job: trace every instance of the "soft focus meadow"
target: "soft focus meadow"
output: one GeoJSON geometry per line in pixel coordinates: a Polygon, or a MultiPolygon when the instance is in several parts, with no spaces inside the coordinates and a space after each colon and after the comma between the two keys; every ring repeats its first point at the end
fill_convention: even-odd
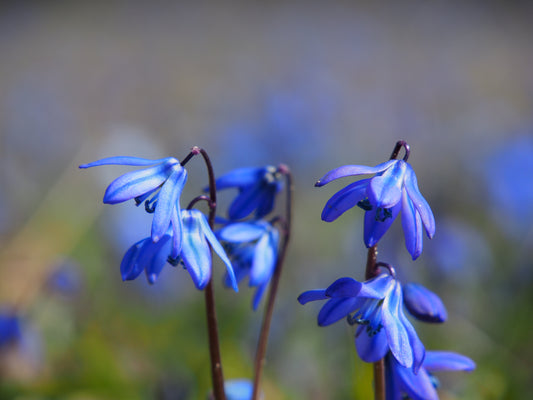
{"type": "MultiPolygon", "coordinates": [[[[166,267],[154,286],[143,278],[123,283],[118,266],[129,245],[149,235],[150,217],[129,204],[110,206],[101,203],[106,185],[127,168],[78,169],[79,164],[114,155],[182,159],[195,144],[208,150],[217,176],[239,167],[285,163],[293,170],[295,190],[293,232],[272,323],[263,387],[266,399],[368,399],[372,397],[371,367],[357,359],[353,341],[354,328],[343,323],[317,328],[318,303],[303,307],[295,300],[303,290],[325,287],[342,275],[362,280],[366,253],[362,237],[362,211],[355,209],[331,224],[319,220],[325,201],[349,179],[316,189],[313,184],[327,171],[344,164],[375,165],[387,160],[396,141],[403,138],[412,146],[409,161],[417,173],[419,186],[436,216],[436,234],[416,263],[406,253],[399,220],[380,244],[380,257],[396,266],[401,280],[420,282],[440,295],[448,309],[448,322],[437,327],[414,323],[427,349],[457,351],[470,357],[478,364],[474,373],[442,373],[440,399],[533,399],[533,68],[533,7],[530,2],[410,1],[394,2],[172,2],[113,1],[105,2],[13,2],[0,5],[0,312],[19,315],[16,343],[0,335],[0,398],[22,400],[205,399],[211,385],[203,297],[183,270],[166,267]]],[[[225,378],[251,378],[255,346],[262,313],[251,308],[254,291],[243,286],[238,294],[222,286],[224,265],[217,259],[214,276],[225,378]]],[[[200,162],[189,163],[189,181],[182,197],[189,201],[204,189],[208,179],[200,162]]],[[[220,210],[228,206],[232,193],[220,192],[220,210]]]]}

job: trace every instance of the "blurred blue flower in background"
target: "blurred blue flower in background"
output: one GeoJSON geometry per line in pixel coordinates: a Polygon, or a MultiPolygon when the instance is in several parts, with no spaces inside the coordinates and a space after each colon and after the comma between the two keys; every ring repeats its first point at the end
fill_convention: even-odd
{"type": "Polygon", "coordinates": [[[418,258],[422,251],[423,245],[422,239],[424,228],[428,237],[432,238],[435,232],[435,222],[433,214],[428,204],[419,192],[416,176],[411,166],[406,161],[393,159],[373,167],[358,165],[343,166],[329,172],[316,182],[315,186],[320,187],[334,180],[348,176],[356,176],[366,174],[377,174],[372,178],[364,179],[351,184],[337,192],[326,204],[322,213],[322,219],[327,222],[333,221],[348,210],[357,205],[365,210],[364,231],[364,241],[367,247],[371,247],[376,244],[390,227],[400,210],[402,211],[402,225],[404,232],[406,246],[413,259],[418,258]]]}
{"type": "Polygon", "coordinates": [[[71,260],[63,260],[49,275],[46,284],[48,290],[66,296],[72,296],[77,294],[82,287],[82,278],[79,266],[71,260]]]}
{"type": "Polygon", "coordinates": [[[15,343],[21,339],[22,335],[21,321],[19,316],[12,310],[4,310],[0,312],[0,349],[15,343]]]}
{"type": "Polygon", "coordinates": [[[179,217],[180,209],[179,197],[187,180],[187,171],[182,167],[177,159],[171,157],[157,160],[151,160],[134,157],[124,157],[120,156],[102,159],[88,164],[79,165],[82,169],[104,165],[144,166],[148,168],[130,172],[123,175],[116,179],[107,187],[103,201],[108,204],[114,204],[134,199],[138,205],[144,202],[146,210],[154,213],[151,236],[155,243],[166,234],[168,227],[172,224],[173,236],[172,257],[177,257],[181,247],[181,221],[179,217]]]}
{"type": "Polygon", "coordinates": [[[427,351],[422,367],[416,374],[411,368],[407,368],[399,364],[390,352],[385,359],[386,383],[386,400],[402,400],[406,398],[405,395],[412,400],[438,400],[439,398],[436,390],[438,382],[431,372],[447,370],[451,371],[460,370],[469,372],[475,369],[475,364],[470,358],[453,352],[435,351],[427,351]]]}
{"type": "Polygon", "coordinates": [[[306,291],[297,298],[301,305],[311,301],[328,299],[318,314],[318,326],[326,326],[346,317],[350,324],[359,324],[355,336],[355,344],[359,355],[364,362],[376,362],[383,358],[390,350],[399,363],[407,368],[412,368],[416,372],[419,368],[424,358],[425,349],[413,327],[403,313],[403,301],[401,284],[393,276],[382,273],[376,277],[363,283],[347,277],[338,279],[326,289],[306,291]]]}
{"type": "MultiPolygon", "coordinates": [[[[253,301],[253,310],[257,309],[258,305],[275,269],[277,258],[279,237],[279,233],[278,229],[268,222],[261,220],[255,220],[248,222],[241,222],[231,223],[222,228],[217,232],[217,236],[224,242],[233,265],[237,281],[240,282],[244,277],[249,276],[249,286],[257,288],[253,301]]],[[[230,277],[226,275],[226,285],[230,286],[231,282],[230,277]]]]}
{"type": "Polygon", "coordinates": [[[283,187],[282,175],[278,168],[272,166],[252,167],[236,169],[216,179],[216,184],[217,190],[229,188],[236,188],[240,191],[231,204],[228,211],[228,215],[231,220],[238,220],[246,217],[255,211],[255,218],[261,218],[271,212],[274,207],[275,196],[283,187]]]}

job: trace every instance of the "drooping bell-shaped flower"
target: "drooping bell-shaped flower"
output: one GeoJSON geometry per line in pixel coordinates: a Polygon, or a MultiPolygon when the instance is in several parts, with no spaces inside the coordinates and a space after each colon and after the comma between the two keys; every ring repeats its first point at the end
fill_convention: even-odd
{"type": "Polygon", "coordinates": [[[226,265],[229,284],[234,290],[238,291],[236,278],[231,263],[222,246],[209,226],[204,214],[194,208],[190,210],[181,210],[181,221],[183,226],[181,251],[176,258],[172,254],[173,230],[169,229],[158,242],[153,242],[150,237],[144,239],[134,244],[126,253],[121,264],[122,280],[134,280],[144,270],[150,283],[154,283],[167,262],[176,265],[180,262],[189,273],[196,287],[201,290],[208,284],[212,273],[212,264],[211,247],[226,265]]]}
{"type": "Polygon", "coordinates": [[[228,211],[228,215],[231,220],[237,220],[245,218],[255,211],[254,217],[258,219],[263,217],[272,211],[274,207],[276,194],[283,188],[283,183],[282,174],[279,169],[273,166],[267,166],[263,167],[249,167],[236,169],[220,177],[216,181],[216,186],[218,190],[229,188],[236,188],[240,191],[231,204],[228,211]]]}
{"type": "Polygon", "coordinates": [[[187,171],[182,167],[177,159],[171,157],[156,160],[152,160],[134,157],[118,156],[103,159],[86,164],[80,165],[81,169],[104,165],[122,165],[147,167],[142,169],[126,173],[117,178],[107,187],[103,200],[107,204],[115,204],[134,199],[138,205],[144,202],[147,211],[155,213],[152,224],[151,237],[154,242],[158,241],[167,233],[167,229],[172,225],[173,235],[173,258],[179,254],[181,245],[181,227],[179,198],[187,179],[187,171]]]}
{"type": "Polygon", "coordinates": [[[424,322],[437,323],[444,322],[447,318],[447,311],[442,301],[438,295],[421,285],[416,283],[408,283],[403,285],[404,304],[411,315],[424,322]]]}
{"type": "Polygon", "coordinates": [[[418,258],[422,251],[423,245],[422,239],[424,230],[429,238],[433,238],[435,231],[435,223],[433,214],[428,204],[419,192],[416,176],[413,169],[406,161],[393,159],[373,167],[358,165],[343,166],[329,172],[314,185],[320,187],[334,180],[348,176],[356,176],[370,174],[375,174],[373,178],[364,179],[351,184],[337,192],[326,204],[322,212],[322,220],[329,222],[333,221],[349,209],[357,205],[365,210],[364,229],[364,241],[367,247],[372,247],[377,243],[389,228],[401,209],[402,212],[402,223],[406,246],[413,259],[418,258]]]}
{"type": "MultiPolygon", "coordinates": [[[[244,277],[249,276],[249,287],[257,287],[253,302],[253,309],[256,310],[263,294],[267,287],[274,271],[277,260],[279,236],[279,231],[271,224],[263,220],[254,220],[249,222],[242,222],[230,223],[218,231],[217,235],[225,244],[230,258],[232,262],[237,280],[239,283],[244,277]]],[[[226,280],[226,284],[230,283],[227,275],[226,280]]]]}
{"type": "Polygon", "coordinates": [[[418,370],[424,358],[424,347],[410,322],[403,313],[403,302],[401,285],[393,276],[383,273],[365,282],[359,282],[351,278],[340,278],[326,289],[308,291],[301,294],[298,299],[301,304],[316,300],[328,300],[321,309],[318,315],[318,326],[326,326],[346,317],[349,323],[358,325],[355,336],[355,343],[357,351],[362,360],[366,362],[375,362],[380,360],[390,351],[402,366],[418,370]]]}
{"type": "Polygon", "coordinates": [[[427,351],[422,366],[416,374],[411,368],[406,368],[398,363],[394,356],[390,352],[385,359],[386,400],[403,400],[407,398],[413,400],[438,400],[437,387],[437,381],[431,372],[442,371],[458,371],[460,370],[469,372],[475,370],[475,363],[469,358],[457,353],[441,351],[427,351]]]}

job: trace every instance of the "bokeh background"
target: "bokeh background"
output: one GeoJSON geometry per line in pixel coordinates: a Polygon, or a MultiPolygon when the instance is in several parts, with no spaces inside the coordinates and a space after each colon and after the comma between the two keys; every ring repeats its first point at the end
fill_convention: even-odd
{"type": "MultiPolygon", "coordinates": [[[[440,294],[448,308],[449,320],[440,326],[415,325],[427,348],[458,351],[476,360],[477,370],[473,374],[441,373],[441,399],[533,399],[533,283],[533,31],[531,2],[478,1],[324,2],[153,2],[113,1],[4,2],[0,7],[0,295],[3,315],[17,314],[16,342],[0,334],[0,399],[203,399],[210,387],[203,298],[183,270],[166,267],[157,283],[150,287],[142,276],[134,282],[121,283],[119,265],[126,248],[149,233],[149,217],[131,204],[105,206],[100,202],[107,184],[126,169],[111,167],[80,171],[77,165],[110,155],[133,155],[147,158],[184,157],[194,144],[207,149],[219,175],[235,167],[287,163],[295,174],[294,231],[273,322],[264,381],[266,399],[371,399],[371,369],[356,359],[352,328],[341,323],[322,329],[315,326],[319,304],[298,305],[296,298],[304,290],[325,287],[342,275],[362,279],[366,251],[362,241],[362,211],[355,208],[333,224],[320,221],[320,212],[327,199],[350,179],[316,190],[313,183],[328,170],[344,164],[377,164],[387,159],[397,139],[407,139],[420,188],[436,214],[437,234],[414,263],[404,247],[399,220],[380,244],[380,259],[394,264],[403,280],[420,282],[440,294]]],[[[244,286],[238,296],[221,286],[223,266],[214,264],[225,377],[250,378],[261,313],[251,311],[252,292],[244,286]]],[[[207,180],[200,160],[190,162],[184,203],[197,195],[207,180]]],[[[222,211],[233,193],[221,194],[222,211]]]]}

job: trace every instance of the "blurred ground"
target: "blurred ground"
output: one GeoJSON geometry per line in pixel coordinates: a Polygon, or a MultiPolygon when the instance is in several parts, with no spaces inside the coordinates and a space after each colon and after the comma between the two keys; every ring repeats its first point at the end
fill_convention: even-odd
{"type": "MultiPolygon", "coordinates": [[[[428,348],[458,351],[474,358],[479,368],[472,374],[442,374],[441,399],[524,399],[533,397],[533,346],[531,340],[533,213],[533,71],[533,8],[529,2],[481,2],[407,1],[391,4],[364,2],[190,2],[3,2],[0,12],[0,300],[25,316],[23,344],[2,356],[0,399],[202,399],[210,386],[202,297],[192,286],[187,275],[167,267],[156,285],[150,287],[142,279],[125,284],[120,281],[119,263],[127,247],[148,234],[147,217],[130,205],[104,206],[100,202],[107,183],[124,170],[118,167],[79,172],[76,165],[110,155],[134,155],[147,158],[184,157],[194,144],[208,149],[218,174],[240,166],[287,163],[295,173],[295,229],[273,324],[265,382],[266,399],[367,399],[371,390],[368,367],[356,361],[352,329],[340,323],[326,328],[316,327],[317,306],[300,306],[295,299],[304,290],[326,286],[340,276],[363,277],[362,213],[356,210],[330,225],[319,220],[326,199],[347,182],[316,190],[313,183],[328,170],[343,164],[377,164],[387,159],[397,139],[405,139],[412,146],[411,158],[421,190],[436,214],[437,234],[416,263],[409,260],[398,225],[380,244],[380,258],[396,265],[404,280],[417,280],[439,293],[448,307],[449,321],[440,327],[415,325],[428,348]],[[47,277],[56,267],[67,264],[80,276],[75,291],[59,295],[47,288],[47,277]]],[[[253,353],[261,315],[250,311],[251,290],[235,295],[217,285],[226,378],[251,377],[253,353]]],[[[191,163],[185,199],[192,199],[206,183],[201,163],[191,163]]]]}

